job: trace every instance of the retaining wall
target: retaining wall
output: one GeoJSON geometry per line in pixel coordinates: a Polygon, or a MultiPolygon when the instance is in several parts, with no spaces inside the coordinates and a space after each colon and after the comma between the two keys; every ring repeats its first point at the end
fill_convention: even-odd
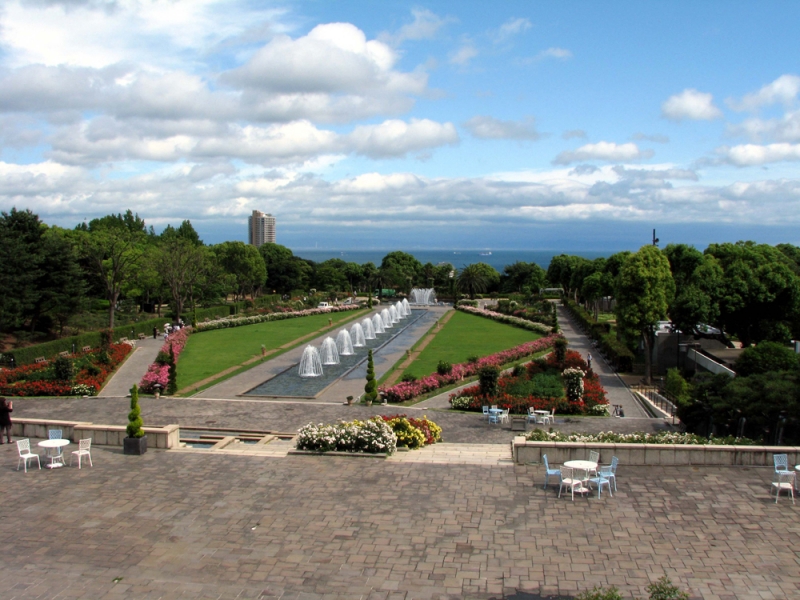
{"type": "Polygon", "coordinates": [[[512,443],[512,455],[515,463],[519,464],[540,463],[542,454],[547,454],[549,464],[561,464],[570,460],[585,460],[591,450],[600,451],[600,463],[609,464],[612,456],[617,456],[621,464],[648,466],[658,465],[671,466],[691,465],[704,466],[774,466],[773,454],[787,454],[790,466],[800,464],[800,447],[687,445],[653,444],[624,444],[565,442],[538,442],[526,441],[524,437],[515,437],[512,443]]]}
{"type": "MultiPolygon", "coordinates": [[[[91,438],[93,444],[98,445],[123,446],[123,440],[127,435],[125,426],[120,426],[46,419],[13,419],[12,436],[18,438],[29,438],[48,439],[48,429],[61,429],[63,438],[76,443],[81,439],[91,438]]],[[[167,449],[179,447],[180,429],[179,425],[169,425],[162,427],[143,427],[144,431],[148,438],[148,448],[154,448],[167,449]]]]}

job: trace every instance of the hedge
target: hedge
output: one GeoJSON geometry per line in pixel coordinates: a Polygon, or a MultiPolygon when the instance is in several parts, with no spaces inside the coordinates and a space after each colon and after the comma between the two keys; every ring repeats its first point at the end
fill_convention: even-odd
{"type": "MultiPolygon", "coordinates": [[[[102,341],[100,330],[67,337],[22,348],[7,351],[3,354],[4,358],[12,355],[17,366],[34,363],[37,357],[44,357],[49,360],[56,357],[59,353],[64,351],[71,352],[73,343],[78,352],[83,346],[99,347],[102,341]]],[[[154,326],[162,329],[166,316],[136,323],[114,327],[112,339],[116,341],[123,337],[131,338],[132,329],[134,340],[140,332],[150,337],[154,326]]]]}
{"type": "Polygon", "coordinates": [[[618,371],[632,371],[634,356],[627,346],[612,334],[610,324],[595,322],[592,316],[578,304],[566,297],[562,297],[562,303],[572,315],[588,333],[591,338],[596,340],[601,351],[618,371]]]}
{"type": "Polygon", "coordinates": [[[222,319],[208,322],[198,322],[197,332],[201,332],[234,327],[250,325],[265,322],[282,320],[319,314],[362,309],[357,305],[348,305],[295,311],[289,311],[222,319]]]}
{"type": "Polygon", "coordinates": [[[544,324],[524,319],[514,316],[486,310],[478,309],[468,305],[459,304],[455,309],[463,312],[474,315],[490,319],[491,320],[545,335],[552,333],[553,328],[544,324]]]}

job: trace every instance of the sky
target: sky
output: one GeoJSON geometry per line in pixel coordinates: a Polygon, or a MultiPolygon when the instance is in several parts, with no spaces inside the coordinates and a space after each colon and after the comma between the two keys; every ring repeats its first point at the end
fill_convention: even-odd
{"type": "Polygon", "coordinates": [[[173,0],[4,0],[0,5],[0,210],[31,209],[47,223],[71,228],[84,220],[132,209],[158,230],[188,218],[207,243],[247,239],[247,216],[257,209],[277,217],[277,241],[293,249],[418,249],[453,248],[616,251],[648,244],[655,228],[661,244],[680,242],[703,248],[709,243],[751,239],[764,243],[800,243],[800,40],[800,2],[432,2],[173,0]]]}

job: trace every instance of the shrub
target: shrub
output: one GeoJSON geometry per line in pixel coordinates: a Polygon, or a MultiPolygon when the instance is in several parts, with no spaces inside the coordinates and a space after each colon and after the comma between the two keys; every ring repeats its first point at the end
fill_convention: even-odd
{"type": "Polygon", "coordinates": [[[422,432],[411,424],[407,418],[401,417],[396,417],[386,421],[391,427],[397,439],[397,447],[407,447],[410,449],[416,449],[425,445],[425,437],[422,432]]]}
{"type": "Polygon", "coordinates": [[[298,433],[296,445],[297,449],[323,452],[330,451],[339,451],[373,453],[392,453],[396,450],[397,438],[389,425],[380,417],[375,417],[367,421],[340,422],[332,425],[318,424],[309,424],[301,428],[298,433]]]}
{"type": "Polygon", "coordinates": [[[639,432],[628,434],[622,434],[611,432],[602,432],[595,434],[572,433],[568,434],[556,431],[547,432],[541,429],[535,429],[526,436],[527,441],[603,443],[659,444],[684,445],[755,445],[754,441],[747,438],[735,438],[731,436],[720,438],[714,437],[708,438],[694,434],[686,433],[659,432],[654,434],[639,432]]]}
{"type": "Polygon", "coordinates": [[[761,342],[756,346],[746,348],[735,362],[734,369],[739,376],[746,376],[776,371],[786,371],[796,369],[798,365],[798,356],[791,349],[776,342],[761,342]]]}
{"type": "Polygon", "coordinates": [[[377,389],[377,384],[375,380],[373,353],[371,348],[368,353],[368,361],[366,377],[365,394],[364,400],[375,402],[378,396],[377,389]]]}
{"type": "Polygon", "coordinates": [[[443,376],[448,375],[452,373],[452,364],[444,360],[440,360],[437,365],[437,373],[443,376]]]}
{"type": "Polygon", "coordinates": [[[473,401],[473,396],[456,396],[451,399],[451,407],[456,410],[469,410],[473,401]]]}
{"type": "Polygon", "coordinates": [[[554,351],[555,359],[558,363],[562,363],[565,361],[568,342],[565,338],[559,338],[554,344],[554,351]]]}
{"type": "Polygon", "coordinates": [[[406,373],[402,375],[401,380],[403,382],[413,382],[417,380],[416,376],[410,373],[406,373]]]}
{"type": "Polygon", "coordinates": [[[467,363],[472,364],[473,364],[477,363],[480,358],[480,357],[476,355],[472,355],[467,358],[467,363]]]}
{"type": "Polygon", "coordinates": [[[650,600],[688,600],[689,598],[688,594],[680,591],[677,587],[672,584],[669,578],[663,576],[658,581],[647,586],[647,590],[650,595],[650,600]]]}
{"type": "Polygon", "coordinates": [[[575,600],[623,600],[617,588],[613,586],[607,589],[597,586],[590,591],[586,591],[581,593],[575,597],[575,600]]]}
{"type": "Polygon", "coordinates": [[[481,396],[492,397],[497,395],[498,387],[498,382],[500,371],[498,367],[494,366],[485,366],[479,370],[479,384],[481,396]]]}
{"type": "Polygon", "coordinates": [[[73,361],[66,357],[60,356],[54,361],[53,370],[54,378],[59,381],[71,382],[75,375],[75,371],[73,361]]]}
{"type": "Polygon", "coordinates": [[[143,423],[141,416],[141,411],[138,402],[139,391],[138,386],[134,384],[130,391],[131,391],[131,399],[130,406],[131,410],[128,415],[129,422],[126,428],[128,437],[133,438],[140,438],[144,436],[143,423]]]}

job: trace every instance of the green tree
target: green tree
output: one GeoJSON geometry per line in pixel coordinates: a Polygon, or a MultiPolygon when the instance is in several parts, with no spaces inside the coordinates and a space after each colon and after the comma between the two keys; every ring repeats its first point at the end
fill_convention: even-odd
{"type": "Polygon", "coordinates": [[[140,266],[145,247],[146,235],[145,222],[128,210],[125,214],[111,215],[90,221],[87,228],[78,227],[80,250],[82,255],[102,286],[106,297],[109,302],[109,330],[114,328],[114,312],[124,286],[132,281],[140,266]]]}
{"type": "Polygon", "coordinates": [[[364,397],[365,401],[370,401],[375,402],[378,396],[377,387],[377,383],[375,379],[373,355],[372,348],[368,352],[368,359],[366,377],[365,393],[364,397]]]}
{"type": "Polygon", "coordinates": [[[138,387],[135,383],[130,391],[131,395],[130,408],[131,409],[128,415],[128,420],[129,422],[126,428],[128,437],[133,438],[142,438],[145,434],[143,428],[143,421],[141,417],[141,410],[138,403],[139,393],[138,387]]]}
{"type": "Polygon", "coordinates": [[[597,320],[599,315],[599,301],[604,297],[606,289],[605,281],[605,277],[603,273],[598,271],[586,277],[583,281],[580,293],[586,302],[592,305],[595,320],[597,320]]]}
{"type": "Polygon", "coordinates": [[[175,229],[168,228],[161,235],[156,262],[158,270],[169,291],[172,301],[176,320],[183,315],[185,304],[191,293],[203,276],[205,267],[205,253],[203,247],[183,235],[175,229]]]}
{"type": "Polygon", "coordinates": [[[399,290],[409,291],[413,285],[420,281],[423,270],[422,265],[413,255],[399,251],[394,251],[383,257],[379,271],[384,286],[388,287],[392,287],[399,290]]]}
{"type": "Polygon", "coordinates": [[[342,291],[347,289],[349,284],[345,272],[347,263],[340,259],[334,258],[315,265],[313,279],[314,287],[319,290],[324,290],[329,292],[342,291]]]}
{"type": "Polygon", "coordinates": [[[546,273],[537,263],[529,263],[518,261],[510,265],[505,265],[503,273],[501,277],[501,289],[505,292],[522,292],[526,287],[536,292],[545,285],[546,273]]]}
{"type": "Polygon", "coordinates": [[[212,247],[215,254],[223,271],[231,276],[230,282],[236,298],[243,298],[248,294],[254,296],[264,283],[267,277],[266,267],[263,258],[256,247],[239,241],[227,241],[212,247]]]}
{"type": "Polygon", "coordinates": [[[745,346],[765,340],[778,341],[788,341],[792,333],[791,328],[800,309],[800,280],[793,270],[795,263],[776,247],[747,242],[711,244],[704,253],[715,258],[723,272],[718,292],[719,302],[719,325],[739,338],[745,346]]]}
{"type": "Polygon", "coordinates": [[[739,376],[746,376],[771,372],[796,370],[800,365],[798,361],[798,355],[791,349],[776,342],[763,342],[755,346],[746,348],[735,362],[734,369],[739,376]]]}
{"type": "Polygon", "coordinates": [[[645,380],[649,385],[652,380],[651,366],[656,323],[666,318],[668,309],[674,295],[675,287],[667,257],[656,247],[648,244],[629,257],[624,264],[617,279],[616,306],[615,310],[618,326],[625,335],[633,337],[641,336],[644,344],[645,364],[645,380]]]}
{"type": "Polygon", "coordinates": [[[496,270],[484,263],[476,263],[464,267],[459,273],[457,279],[457,284],[458,290],[469,295],[473,299],[477,293],[483,293],[489,290],[492,284],[499,281],[499,275],[496,270]],[[492,280],[492,273],[484,267],[489,267],[494,273],[496,279],[492,280]]]}
{"type": "Polygon", "coordinates": [[[42,273],[41,268],[42,256],[39,250],[45,225],[30,210],[20,211],[13,207],[10,213],[0,212],[0,288],[3,292],[0,296],[0,329],[7,331],[22,327],[27,315],[33,310],[39,297],[37,285],[42,273]]]}

